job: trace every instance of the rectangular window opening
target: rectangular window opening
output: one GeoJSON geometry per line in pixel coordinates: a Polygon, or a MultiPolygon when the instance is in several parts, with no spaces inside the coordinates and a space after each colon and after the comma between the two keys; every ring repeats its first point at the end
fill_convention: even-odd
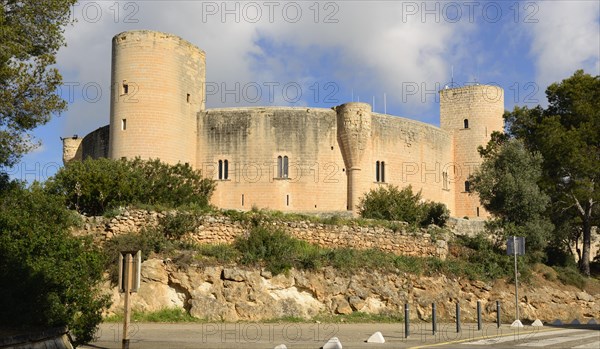
{"type": "Polygon", "coordinates": [[[241,197],[241,206],[244,206],[244,194],[242,194],[241,197]]]}
{"type": "Polygon", "coordinates": [[[186,102],[189,103],[190,103],[191,95],[188,93],[186,97],[186,102]]]}
{"type": "Polygon", "coordinates": [[[124,81],[122,87],[122,94],[128,94],[128,83],[127,85],[126,81],[124,81]]]}
{"type": "Polygon", "coordinates": [[[289,195],[286,195],[286,205],[289,206],[289,201],[290,203],[289,196],[289,195]]]}
{"type": "Polygon", "coordinates": [[[122,119],[121,126],[121,130],[123,130],[123,131],[127,129],[127,121],[126,119],[122,119]]]}

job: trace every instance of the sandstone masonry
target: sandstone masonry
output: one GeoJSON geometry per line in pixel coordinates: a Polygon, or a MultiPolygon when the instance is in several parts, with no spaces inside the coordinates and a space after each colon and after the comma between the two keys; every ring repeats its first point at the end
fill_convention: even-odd
{"type": "Polygon", "coordinates": [[[194,45],[174,35],[152,31],[141,30],[121,33],[113,37],[110,124],[79,139],[63,138],[63,158],[65,163],[92,157],[159,159],[168,163],[187,163],[218,183],[211,203],[221,208],[247,210],[254,206],[283,211],[355,211],[361,196],[372,189],[387,185],[412,186],[415,191],[421,190],[424,199],[445,203],[455,217],[486,218],[487,214],[476,197],[470,193],[468,177],[481,162],[476,147],[486,144],[492,132],[503,130],[504,91],[496,86],[476,85],[459,88],[446,88],[440,91],[440,127],[399,117],[374,113],[367,103],[347,103],[331,109],[298,107],[266,107],[205,109],[205,53],[194,45]]]}

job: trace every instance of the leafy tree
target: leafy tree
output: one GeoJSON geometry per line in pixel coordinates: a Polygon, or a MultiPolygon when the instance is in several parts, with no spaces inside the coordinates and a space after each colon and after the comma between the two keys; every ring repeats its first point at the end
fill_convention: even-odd
{"type": "Polygon", "coordinates": [[[36,146],[29,131],[49,121],[52,113],[57,113],[66,109],[66,103],[55,92],[61,83],[62,79],[57,69],[52,67],[55,63],[55,56],[60,47],[64,45],[63,28],[69,21],[70,8],[77,0],[1,0],[0,23],[0,166],[13,166],[22,155],[36,146]]]}
{"type": "Polygon", "coordinates": [[[421,197],[421,192],[413,193],[411,185],[400,190],[397,186],[390,185],[372,190],[367,193],[361,198],[359,206],[359,213],[364,218],[403,221],[408,223],[425,225],[430,224],[444,225],[449,216],[449,212],[445,206],[440,203],[422,202],[421,197]]]}
{"type": "Polygon", "coordinates": [[[578,219],[569,219],[570,224],[579,227],[583,239],[583,243],[579,267],[584,274],[590,275],[590,251],[592,226],[598,222],[600,213],[598,207],[600,200],[600,76],[592,76],[580,70],[561,82],[550,85],[546,91],[549,104],[546,109],[540,106],[530,109],[526,107],[516,108],[505,116],[511,135],[523,140],[530,150],[540,152],[543,157],[543,189],[551,196],[553,213],[573,211],[567,215],[578,219]]]}
{"type": "Polygon", "coordinates": [[[535,255],[536,259],[540,259],[553,227],[544,214],[550,202],[549,197],[541,189],[538,184],[542,176],[542,158],[540,154],[529,152],[522,141],[514,139],[508,139],[506,135],[498,133],[494,133],[491,140],[485,148],[479,147],[484,160],[480,167],[470,179],[473,190],[477,192],[484,207],[494,216],[494,220],[487,225],[489,230],[499,233],[504,237],[513,235],[526,237],[528,249],[535,255]]]}
{"type": "Polygon", "coordinates": [[[173,207],[184,205],[194,205],[206,208],[215,185],[211,179],[203,179],[199,171],[194,170],[187,164],[167,165],[158,160],[144,161],[139,159],[129,160],[92,159],[88,158],[82,162],[71,162],[59,170],[55,176],[47,181],[46,188],[50,193],[58,194],[66,198],[68,207],[88,215],[100,215],[110,208],[135,204],[163,205],[173,207]]]}
{"type": "Polygon", "coordinates": [[[102,320],[102,312],[109,304],[109,297],[101,294],[99,286],[103,275],[103,256],[90,239],[77,238],[72,236],[69,229],[77,222],[77,217],[64,208],[64,202],[61,198],[45,193],[39,185],[35,184],[29,189],[25,189],[21,183],[7,181],[5,177],[0,188],[0,309],[0,326],[32,328],[67,325],[75,336],[78,343],[83,343],[91,340],[98,325],[102,320]]]}

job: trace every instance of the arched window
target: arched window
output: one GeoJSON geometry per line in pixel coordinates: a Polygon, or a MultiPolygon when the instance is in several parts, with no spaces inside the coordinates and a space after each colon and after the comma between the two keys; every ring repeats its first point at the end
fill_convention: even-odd
{"type": "Polygon", "coordinates": [[[470,192],[470,183],[469,181],[465,181],[464,186],[465,184],[465,192],[470,192]]]}
{"type": "Polygon", "coordinates": [[[289,174],[288,170],[289,166],[289,161],[288,156],[278,156],[277,161],[277,178],[288,178],[289,174]]]}
{"type": "Polygon", "coordinates": [[[277,161],[277,178],[282,178],[283,174],[283,160],[282,156],[278,156],[277,161]]]}
{"type": "Polygon", "coordinates": [[[218,163],[218,179],[221,180],[227,180],[228,178],[228,160],[219,160],[218,163]]]}
{"type": "Polygon", "coordinates": [[[469,128],[469,121],[468,119],[464,119],[463,124],[464,122],[464,128],[467,129],[469,128]]]}

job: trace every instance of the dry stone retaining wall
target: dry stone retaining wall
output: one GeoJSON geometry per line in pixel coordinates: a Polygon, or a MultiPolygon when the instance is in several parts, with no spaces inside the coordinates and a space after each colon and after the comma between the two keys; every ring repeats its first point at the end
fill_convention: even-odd
{"type": "MultiPolygon", "coordinates": [[[[342,225],[333,225],[303,221],[274,221],[269,223],[274,227],[280,228],[295,237],[320,246],[333,248],[344,247],[359,249],[367,249],[374,248],[400,255],[419,256],[433,256],[445,259],[448,253],[448,246],[445,234],[438,234],[440,228],[410,232],[407,224],[398,223],[400,229],[396,231],[381,227],[366,227],[342,225]]],[[[82,233],[95,235],[100,240],[109,239],[116,235],[131,232],[138,232],[144,227],[157,225],[160,217],[164,217],[168,212],[155,212],[143,210],[127,210],[114,218],[96,217],[84,217],[84,225],[82,233]]],[[[221,215],[207,215],[200,217],[200,225],[195,232],[189,234],[189,238],[199,243],[214,244],[230,244],[238,237],[248,232],[246,224],[221,215]]]]}

